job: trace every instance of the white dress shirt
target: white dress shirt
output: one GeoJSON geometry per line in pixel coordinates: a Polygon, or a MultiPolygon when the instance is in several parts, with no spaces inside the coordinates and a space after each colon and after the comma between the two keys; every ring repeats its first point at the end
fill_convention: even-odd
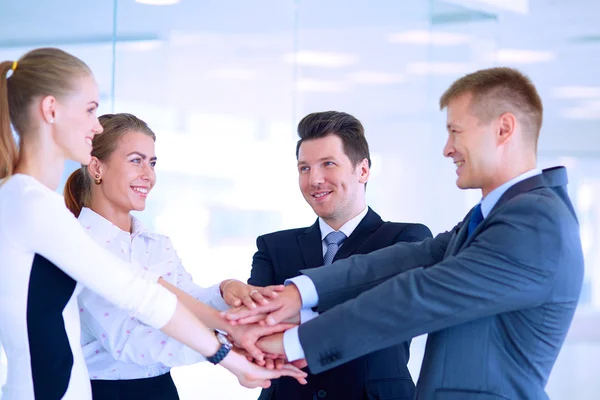
{"type": "MultiPolygon", "coordinates": [[[[307,276],[301,275],[285,281],[286,284],[294,283],[298,288],[304,300],[304,292],[307,297],[318,298],[315,286],[307,276]]],[[[287,355],[289,350],[291,354],[303,354],[298,337],[298,327],[294,327],[284,333],[284,347],[287,355]]],[[[369,207],[365,207],[359,214],[347,222],[338,230],[344,233],[348,239],[366,215],[369,207]]],[[[324,239],[330,233],[336,230],[327,224],[322,218],[318,218],[321,235],[323,257],[328,249],[324,239]]],[[[300,311],[300,322],[304,323],[318,316],[318,313],[312,310],[310,306],[304,306],[300,311]]],[[[344,244],[343,242],[340,249],[344,244]]]]}
{"type": "MultiPolygon", "coordinates": [[[[196,363],[206,359],[200,354],[158,330],[148,326],[89,290],[85,288],[78,297],[82,330],[81,343],[90,378],[107,380],[134,379],[159,376],[168,372],[171,367],[196,363]]],[[[221,297],[218,284],[205,289],[193,283],[191,275],[185,270],[169,238],[165,236],[149,232],[137,218],[132,217],[132,233],[123,231],[109,221],[88,208],[83,208],[79,217],[79,221],[89,235],[99,244],[111,252],[141,269],[155,273],[171,284],[190,294],[197,299],[219,310],[224,310],[228,307],[221,297]]]]}
{"type": "MultiPolygon", "coordinates": [[[[480,201],[483,217],[486,218],[501,197],[509,188],[522,181],[531,177],[543,173],[538,169],[532,169],[518,176],[496,188],[480,201]]],[[[302,275],[288,280],[297,286],[302,300],[302,305],[303,309],[312,308],[318,305],[318,294],[315,286],[311,279],[304,275],[302,275]]],[[[293,361],[306,358],[300,342],[298,332],[298,326],[289,330],[284,333],[284,351],[289,361],[293,361]]],[[[307,321],[301,320],[302,323],[307,321]]]]}

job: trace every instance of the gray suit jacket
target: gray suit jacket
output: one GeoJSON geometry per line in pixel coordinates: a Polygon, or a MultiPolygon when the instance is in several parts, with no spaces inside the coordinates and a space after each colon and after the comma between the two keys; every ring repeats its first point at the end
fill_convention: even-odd
{"type": "Polygon", "coordinates": [[[367,255],[358,255],[332,263],[331,267],[301,271],[315,282],[319,297],[318,311],[327,312],[299,327],[299,335],[311,372],[318,373],[363,355],[429,332],[426,350],[416,394],[417,399],[461,400],[480,399],[547,399],[544,388],[567,332],[577,304],[583,279],[583,259],[578,222],[566,190],[567,177],[565,168],[556,167],[518,183],[506,192],[471,237],[467,238],[468,215],[454,229],[419,243],[400,243],[367,255]]]}

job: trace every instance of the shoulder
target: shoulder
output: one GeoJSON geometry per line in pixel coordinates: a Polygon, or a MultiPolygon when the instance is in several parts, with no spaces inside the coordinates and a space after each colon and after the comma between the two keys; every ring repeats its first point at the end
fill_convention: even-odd
{"type": "Polygon", "coordinates": [[[277,231],[262,235],[257,238],[257,241],[263,241],[268,243],[275,242],[285,242],[291,240],[295,241],[298,236],[305,234],[309,227],[305,227],[303,228],[299,228],[277,231]]]}
{"type": "Polygon", "coordinates": [[[541,228],[541,227],[573,225],[578,225],[576,216],[569,199],[560,197],[553,189],[547,188],[541,188],[517,195],[491,212],[489,217],[506,219],[507,218],[513,218],[529,225],[534,225],[541,228]]]}
{"type": "Polygon", "coordinates": [[[169,236],[152,232],[146,234],[149,239],[148,244],[149,247],[159,248],[163,248],[167,251],[174,251],[174,246],[172,241],[169,236]]]}
{"type": "Polygon", "coordinates": [[[486,248],[507,253],[507,257],[516,258],[520,260],[533,260],[539,264],[556,265],[564,264],[567,259],[581,258],[581,249],[579,224],[569,199],[561,196],[553,189],[546,187],[519,194],[493,209],[485,221],[487,228],[480,233],[481,241],[485,242],[486,248]]]}
{"type": "Polygon", "coordinates": [[[25,224],[29,221],[35,221],[42,217],[45,220],[52,218],[59,218],[66,212],[70,215],[63,201],[63,197],[57,193],[44,186],[33,178],[25,175],[17,175],[12,177],[0,186],[0,206],[4,212],[3,213],[4,221],[16,220],[20,224],[25,224]]]}
{"type": "Polygon", "coordinates": [[[17,175],[10,178],[0,186],[0,191],[3,201],[8,202],[12,201],[17,204],[27,204],[38,201],[41,199],[59,199],[60,195],[44,186],[31,177],[23,175],[17,175]]]}
{"type": "Polygon", "coordinates": [[[426,225],[419,223],[391,222],[385,222],[383,226],[385,229],[389,229],[391,235],[395,236],[395,242],[406,241],[411,241],[409,242],[420,241],[432,237],[432,232],[426,225]]]}

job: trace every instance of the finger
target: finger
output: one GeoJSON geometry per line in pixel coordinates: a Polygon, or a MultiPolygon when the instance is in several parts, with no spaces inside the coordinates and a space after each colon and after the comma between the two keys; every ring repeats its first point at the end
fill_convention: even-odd
{"type": "Polygon", "coordinates": [[[285,308],[281,308],[279,309],[268,314],[268,315],[265,319],[266,323],[271,326],[276,325],[291,317],[293,314],[289,313],[291,312],[285,308]]]}
{"type": "Polygon", "coordinates": [[[263,328],[257,328],[257,332],[260,336],[264,336],[271,335],[271,334],[283,332],[296,326],[298,326],[294,324],[281,323],[273,326],[266,326],[263,328]]]}
{"type": "Polygon", "coordinates": [[[307,373],[289,364],[287,364],[282,366],[282,368],[278,370],[272,370],[278,373],[282,376],[289,376],[294,378],[301,384],[306,384],[307,382],[305,378],[307,377],[307,373]]]}
{"type": "Polygon", "coordinates": [[[257,347],[255,342],[251,340],[244,340],[242,344],[244,348],[251,356],[257,360],[263,361],[265,356],[263,352],[257,347]]]}
{"type": "Polygon", "coordinates": [[[256,290],[254,290],[250,292],[250,295],[255,302],[262,305],[268,304],[268,300],[262,295],[260,291],[256,290]]]}
{"type": "Polygon", "coordinates": [[[264,389],[268,389],[271,385],[271,381],[269,380],[265,380],[267,381],[262,381],[257,387],[259,386],[263,388],[264,389]]]}
{"type": "Polygon", "coordinates": [[[275,361],[275,369],[280,370],[282,369],[285,364],[285,360],[282,358],[277,358],[275,361]]]}
{"type": "Polygon", "coordinates": [[[223,299],[227,305],[231,306],[232,307],[238,307],[242,305],[241,300],[230,292],[225,292],[223,295],[223,299]]]}
{"type": "Polygon", "coordinates": [[[267,289],[271,290],[275,292],[281,292],[285,289],[285,285],[270,285],[272,286],[268,286],[264,288],[267,289]]]}
{"type": "Polygon", "coordinates": [[[253,309],[257,307],[256,303],[253,300],[250,296],[251,295],[244,295],[242,299],[243,305],[247,307],[249,309],[253,309]]]}
{"type": "Polygon", "coordinates": [[[252,316],[251,316],[240,319],[235,322],[240,325],[245,324],[251,324],[263,321],[266,318],[267,314],[257,314],[252,316]]]}
{"type": "Polygon", "coordinates": [[[308,364],[306,360],[307,359],[302,359],[298,360],[291,362],[292,365],[298,368],[305,368],[309,365],[308,364]]]}
{"type": "Polygon", "coordinates": [[[270,370],[273,370],[275,367],[274,360],[270,358],[265,358],[265,367],[270,370]]]}
{"type": "Polygon", "coordinates": [[[258,314],[270,312],[275,310],[282,306],[276,305],[272,302],[255,308],[250,309],[244,306],[234,308],[221,312],[221,316],[228,320],[237,320],[258,314]]]}
{"type": "Polygon", "coordinates": [[[268,389],[271,385],[271,384],[270,380],[248,380],[240,378],[238,380],[241,386],[252,389],[253,388],[262,387],[260,388],[268,389]]]}

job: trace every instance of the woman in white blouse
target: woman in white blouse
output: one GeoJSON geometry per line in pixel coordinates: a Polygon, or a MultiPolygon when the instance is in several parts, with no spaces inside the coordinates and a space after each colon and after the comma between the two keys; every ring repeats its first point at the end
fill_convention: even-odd
{"type": "Polygon", "coordinates": [[[87,165],[91,159],[92,139],[103,131],[96,114],[99,103],[99,89],[90,68],[81,60],[57,48],[42,48],[30,51],[18,59],[0,62],[0,339],[5,349],[8,364],[7,379],[2,389],[2,400],[60,399],[65,400],[90,400],[91,392],[87,370],[80,345],[80,319],[77,296],[84,286],[98,293],[139,318],[144,323],[176,338],[234,373],[242,384],[251,387],[269,385],[268,380],[285,375],[305,377],[305,373],[288,366],[285,370],[271,371],[249,363],[244,356],[229,351],[186,305],[195,306],[184,292],[178,293],[158,275],[135,267],[99,246],[89,237],[70,211],[65,207],[63,197],[56,192],[67,159],[87,165]],[[20,140],[15,140],[11,126],[20,140]]]}
{"type": "MultiPolygon", "coordinates": [[[[147,197],[155,184],[155,135],[145,122],[130,114],[110,114],[99,117],[104,132],[93,139],[92,163],[75,171],[69,178],[65,187],[65,199],[67,206],[78,218],[85,230],[97,243],[124,260],[161,276],[167,282],[216,309],[212,311],[208,307],[200,313],[212,313],[213,317],[228,306],[222,297],[221,288],[225,289],[230,305],[249,304],[254,301],[263,302],[265,296],[273,295],[271,290],[255,288],[234,280],[228,280],[208,288],[198,287],[183,266],[169,238],[150,231],[129,212],[144,210],[147,197]]],[[[178,399],[178,394],[170,374],[171,367],[196,363],[206,359],[200,354],[115,307],[108,301],[91,291],[84,289],[78,298],[82,328],[82,347],[91,380],[94,400],[143,399],[178,399]]],[[[215,326],[208,319],[203,321],[212,328],[232,329],[226,325],[215,326]]]]}

